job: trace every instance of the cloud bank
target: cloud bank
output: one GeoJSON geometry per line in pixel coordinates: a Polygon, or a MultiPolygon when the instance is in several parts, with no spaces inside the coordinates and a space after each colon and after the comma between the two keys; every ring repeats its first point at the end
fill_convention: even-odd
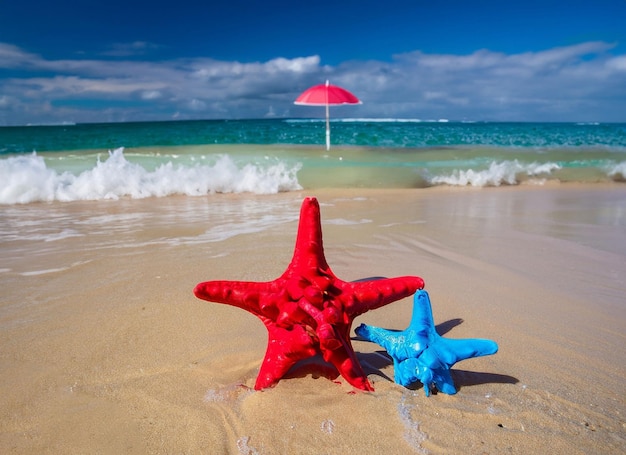
{"type": "Polygon", "coordinates": [[[390,61],[348,61],[336,66],[322,65],[320,56],[309,56],[291,59],[277,58],[263,62],[222,61],[205,58],[154,61],[146,58],[153,44],[141,43],[116,44],[112,51],[98,59],[74,59],[50,60],[7,43],[0,43],[0,125],[190,119],[218,119],[280,117],[315,117],[324,115],[321,109],[292,105],[300,92],[327,79],[352,91],[363,101],[363,105],[333,108],[333,116],[343,117],[449,119],[455,120],[522,121],[581,121],[626,122],[626,55],[612,55],[613,44],[603,42],[590,42],[536,52],[509,54],[480,50],[468,55],[427,54],[419,51],[395,55],[390,61]]]}

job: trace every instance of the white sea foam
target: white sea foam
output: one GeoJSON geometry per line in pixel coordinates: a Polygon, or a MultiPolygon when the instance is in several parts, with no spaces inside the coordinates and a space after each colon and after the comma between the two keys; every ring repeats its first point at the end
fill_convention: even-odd
{"type": "Polygon", "coordinates": [[[426,455],[430,452],[425,448],[421,446],[423,442],[428,439],[428,435],[420,429],[420,425],[418,421],[414,420],[413,414],[416,413],[417,405],[412,403],[405,393],[403,395],[400,402],[398,403],[397,408],[400,419],[405,427],[405,439],[416,452],[423,455],[426,455]]]}
{"type": "Polygon", "coordinates": [[[65,271],[75,267],[89,263],[91,260],[86,261],[79,261],[72,264],[68,266],[56,268],[28,271],[20,273],[20,275],[25,276],[35,276],[65,271]]]}
{"type": "Polygon", "coordinates": [[[170,162],[161,165],[152,172],[138,164],[129,162],[124,156],[122,147],[111,152],[105,161],[98,160],[95,166],[76,175],[66,171],[62,172],[49,168],[42,157],[34,153],[0,160],[0,204],[27,203],[37,201],[60,201],[117,199],[121,197],[143,198],[148,197],[161,197],[176,194],[195,196],[216,193],[235,193],[248,192],[260,194],[268,194],[301,189],[296,177],[301,165],[288,166],[281,162],[259,165],[249,163],[239,166],[227,155],[222,155],[213,165],[175,166],[170,162]]]}
{"type": "Polygon", "coordinates": [[[609,168],[608,173],[609,177],[615,181],[619,181],[623,182],[626,181],[626,161],[617,164],[609,168]]]}
{"type": "MultiPolygon", "coordinates": [[[[451,121],[445,118],[433,119],[405,118],[354,118],[350,117],[346,118],[341,118],[337,117],[335,118],[329,118],[330,122],[339,123],[448,123],[451,121]]],[[[297,119],[285,119],[284,122],[289,123],[317,123],[327,121],[323,118],[299,118],[297,119]]]]}
{"type": "Polygon", "coordinates": [[[477,171],[472,169],[464,170],[455,170],[451,175],[443,176],[436,176],[431,179],[431,184],[444,184],[458,186],[465,186],[469,185],[478,187],[487,186],[499,186],[503,184],[514,185],[519,183],[518,176],[522,174],[535,177],[535,176],[548,175],[553,171],[561,168],[561,166],[555,163],[540,163],[523,164],[516,160],[511,161],[492,162],[487,170],[477,171]]]}
{"type": "Polygon", "coordinates": [[[321,424],[321,431],[327,434],[331,434],[333,433],[335,428],[335,424],[333,420],[331,419],[325,419],[321,424]]]}
{"type": "Polygon", "coordinates": [[[207,390],[203,400],[206,404],[207,403],[231,402],[235,399],[245,397],[254,391],[239,384],[232,384],[224,386],[207,390]]]}
{"type": "MultiPolygon", "coordinates": [[[[187,244],[189,245],[223,241],[230,238],[240,235],[257,233],[269,230],[273,227],[280,224],[297,220],[297,217],[291,214],[279,215],[272,215],[268,214],[256,219],[247,219],[239,221],[232,220],[227,224],[218,224],[213,226],[202,234],[192,237],[179,237],[172,239],[168,239],[166,242],[170,244],[187,244]]],[[[162,238],[156,242],[165,242],[162,238]]]]}
{"type": "Polygon", "coordinates": [[[243,436],[237,439],[237,449],[241,455],[258,455],[259,451],[255,448],[249,445],[250,437],[248,436],[243,436]]]}
{"type": "Polygon", "coordinates": [[[421,119],[411,118],[342,118],[335,120],[339,122],[350,123],[420,123],[425,121],[421,119]]]}
{"type": "Polygon", "coordinates": [[[350,220],[341,218],[337,218],[335,219],[330,219],[325,221],[325,223],[330,225],[347,226],[354,225],[371,223],[373,221],[369,219],[354,220],[350,220]]]}

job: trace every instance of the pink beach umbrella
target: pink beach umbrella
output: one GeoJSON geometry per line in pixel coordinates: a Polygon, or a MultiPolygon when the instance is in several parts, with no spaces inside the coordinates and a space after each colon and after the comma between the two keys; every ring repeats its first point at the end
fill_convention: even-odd
{"type": "Polygon", "coordinates": [[[298,96],[294,103],[296,105],[319,106],[325,106],[326,110],[326,150],[330,150],[330,135],[329,112],[329,105],[359,104],[362,102],[354,95],[347,90],[341,87],[329,84],[328,79],[325,84],[321,84],[311,87],[298,96]]]}

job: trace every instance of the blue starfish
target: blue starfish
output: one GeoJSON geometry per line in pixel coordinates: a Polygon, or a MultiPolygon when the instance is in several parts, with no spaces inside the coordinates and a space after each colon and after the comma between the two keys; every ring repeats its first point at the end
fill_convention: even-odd
{"type": "Polygon", "coordinates": [[[441,337],[436,331],[429,296],[425,290],[418,290],[414,296],[414,302],[412,319],[408,328],[403,331],[394,331],[362,324],[355,329],[356,334],[370,342],[374,342],[385,348],[394,361],[394,378],[395,382],[406,387],[418,380],[423,384],[426,396],[430,396],[430,387],[434,384],[439,391],[448,394],[456,394],[456,389],[450,373],[450,368],[457,362],[474,357],[495,354],[498,349],[497,344],[490,340],[478,339],[449,339],[441,337]]]}

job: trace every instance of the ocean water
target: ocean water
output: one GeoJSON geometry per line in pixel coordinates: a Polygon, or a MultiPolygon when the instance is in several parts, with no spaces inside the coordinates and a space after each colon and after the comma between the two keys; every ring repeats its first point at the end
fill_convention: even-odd
{"type": "Polygon", "coordinates": [[[499,186],[550,182],[626,182],[626,124],[525,123],[455,122],[442,121],[349,119],[331,121],[331,150],[325,151],[324,121],[299,119],[264,120],[152,122],[136,123],[47,125],[0,128],[0,204],[23,204],[42,201],[66,201],[156,197],[247,192],[261,194],[320,188],[423,188],[438,185],[463,186],[499,186]]]}

